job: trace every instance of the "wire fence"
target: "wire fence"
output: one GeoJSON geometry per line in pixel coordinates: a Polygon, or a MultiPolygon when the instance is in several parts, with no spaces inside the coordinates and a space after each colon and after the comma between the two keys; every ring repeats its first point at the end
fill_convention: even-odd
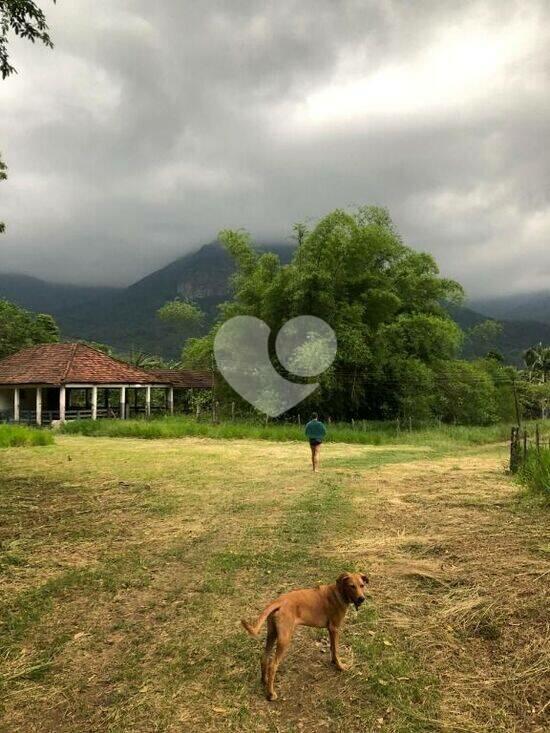
{"type": "Polygon", "coordinates": [[[511,428],[510,443],[510,472],[514,474],[518,472],[525,464],[530,455],[534,455],[536,459],[540,459],[543,452],[550,451],[550,435],[546,436],[541,433],[540,427],[537,423],[534,432],[531,433],[524,427],[515,426],[511,428]]]}

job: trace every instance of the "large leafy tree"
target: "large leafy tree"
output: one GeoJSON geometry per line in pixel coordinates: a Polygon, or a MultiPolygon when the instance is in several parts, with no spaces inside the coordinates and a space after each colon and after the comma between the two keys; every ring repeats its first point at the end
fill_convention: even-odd
{"type": "MultiPolygon", "coordinates": [[[[54,46],[50,37],[45,15],[34,0],[0,0],[0,73],[4,79],[17,71],[11,64],[8,51],[8,35],[11,30],[16,35],[29,40],[33,43],[39,41],[51,48],[54,46]]],[[[54,4],[56,0],[51,0],[54,4]]]]}
{"type": "MultiPolygon", "coordinates": [[[[10,63],[8,49],[8,35],[10,31],[16,35],[29,40],[33,43],[40,41],[52,49],[53,44],[49,35],[46,18],[43,12],[33,0],[0,0],[0,74],[3,80],[17,71],[10,63]]],[[[7,169],[0,155],[0,182],[7,178],[7,169]]],[[[5,232],[5,224],[0,221],[0,233],[5,232]]],[[[54,4],[57,0],[51,0],[54,4]]]]}
{"type": "Polygon", "coordinates": [[[6,300],[0,300],[0,358],[10,355],[25,347],[41,343],[50,343],[59,341],[59,330],[52,316],[44,314],[34,314],[6,300]]]}
{"type": "MultiPolygon", "coordinates": [[[[334,417],[348,417],[359,414],[380,417],[398,414],[427,414],[431,408],[433,374],[437,364],[456,355],[461,344],[462,333],[440,304],[445,300],[459,301],[464,293],[458,283],[440,277],[432,256],[414,251],[403,243],[387,211],[377,207],[364,207],[353,213],[337,210],[325,217],[310,231],[301,226],[298,248],[291,264],[283,266],[275,254],[256,254],[246,231],[223,231],[219,237],[236,261],[238,269],[233,281],[234,299],[222,306],[220,323],[235,315],[252,315],[264,320],[275,334],[287,320],[300,315],[313,315],[323,319],[334,329],[338,342],[338,355],[333,365],[321,378],[321,389],[310,398],[334,417]]],[[[186,347],[183,358],[194,365],[209,358],[214,334],[218,324],[206,338],[192,340],[186,347]]]]}

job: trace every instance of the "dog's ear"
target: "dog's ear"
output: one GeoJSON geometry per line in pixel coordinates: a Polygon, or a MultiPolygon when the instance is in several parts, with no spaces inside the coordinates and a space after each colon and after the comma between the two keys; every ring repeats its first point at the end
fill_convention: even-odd
{"type": "Polygon", "coordinates": [[[365,574],[361,574],[361,578],[364,583],[367,584],[369,583],[369,579],[367,575],[365,574]]]}
{"type": "Polygon", "coordinates": [[[337,578],[336,583],[338,589],[343,597],[343,598],[347,600],[347,594],[345,582],[350,576],[349,572],[344,572],[337,578]]]}

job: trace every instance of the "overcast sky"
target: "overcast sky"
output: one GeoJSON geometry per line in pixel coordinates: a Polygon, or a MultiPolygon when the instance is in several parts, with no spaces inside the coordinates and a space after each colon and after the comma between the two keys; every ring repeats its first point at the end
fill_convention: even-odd
{"type": "Polygon", "coordinates": [[[55,50],[19,41],[11,45],[12,61],[20,73],[0,83],[0,150],[9,167],[9,180],[0,185],[0,217],[9,227],[0,241],[0,271],[17,271],[56,281],[126,284],[213,239],[221,227],[245,227],[259,240],[286,241],[294,221],[317,218],[335,208],[371,202],[388,206],[407,244],[435,255],[444,273],[461,281],[472,296],[550,287],[550,3],[545,0],[463,2],[440,0],[199,0],[59,0],[58,5],[39,0],[48,15],[55,50]]]}

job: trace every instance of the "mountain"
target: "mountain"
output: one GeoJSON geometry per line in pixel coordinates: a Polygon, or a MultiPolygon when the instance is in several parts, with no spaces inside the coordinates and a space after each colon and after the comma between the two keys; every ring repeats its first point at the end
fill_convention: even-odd
{"type": "Polygon", "coordinates": [[[526,321],[535,321],[550,324],[550,291],[536,292],[488,299],[478,299],[471,301],[470,306],[477,311],[493,318],[499,319],[526,321]]]}
{"type": "MultiPolygon", "coordinates": [[[[203,246],[197,252],[185,255],[127,288],[62,310],[55,315],[65,338],[77,338],[106,343],[113,346],[118,352],[142,351],[161,354],[167,357],[179,357],[182,345],[186,338],[202,334],[216,317],[218,305],[229,297],[229,279],[235,270],[234,260],[218,242],[203,246]],[[156,317],[156,312],[162,305],[177,296],[191,300],[207,315],[202,328],[195,326],[176,326],[162,322],[156,317]]],[[[294,248],[289,245],[271,245],[262,249],[274,252],[285,262],[289,262],[294,248]]]]}
{"type": "Polygon", "coordinates": [[[43,312],[56,316],[61,312],[86,302],[99,300],[113,296],[118,292],[118,288],[68,285],[49,283],[37,278],[25,275],[0,273],[0,297],[4,298],[34,312],[43,312]]]}
{"type": "MultiPolygon", "coordinates": [[[[0,295],[29,309],[54,314],[65,340],[84,339],[108,344],[120,353],[128,353],[132,350],[163,355],[170,358],[179,357],[182,345],[186,338],[203,334],[217,316],[217,306],[230,296],[229,280],[235,269],[233,259],[219,243],[210,243],[193,253],[183,256],[127,288],[82,287],[47,283],[35,278],[18,275],[0,275],[0,295]],[[206,315],[205,323],[200,327],[194,326],[180,327],[162,322],[156,317],[156,312],[163,304],[177,296],[191,299],[206,315]]],[[[546,320],[511,318],[503,315],[516,309],[522,314],[528,303],[540,305],[538,313],[544,315],[544,294],[521,300],[476,301],[476,308],[448,306],[450,314],[463,329],[468,329],[492,316],[503,323],[503,331],[496,346],[510,362],[520,365],[523,351],[539,341],[550,343],[550,312],[546,320]]],[[[292,245],[265,245],[261,250],[276,252],[284,263],[291,261],[293,250],[292,245]]]]}
{"type": "MultiPolygon", "coordinates": [[[[497,338],[495,346],[503,355],[507,362],[523,367],[522,353],[529,347],[541,341],[550,345],[550,324],[532,320],[513,320],[494,318],[502,324],[502,334],[497,338]]],[[[466,330],[486,320],[490,314],[482,314],[467,307],[448,305],[447,309],[453,319],[460,325],[462,329],[466,330]]]]}

